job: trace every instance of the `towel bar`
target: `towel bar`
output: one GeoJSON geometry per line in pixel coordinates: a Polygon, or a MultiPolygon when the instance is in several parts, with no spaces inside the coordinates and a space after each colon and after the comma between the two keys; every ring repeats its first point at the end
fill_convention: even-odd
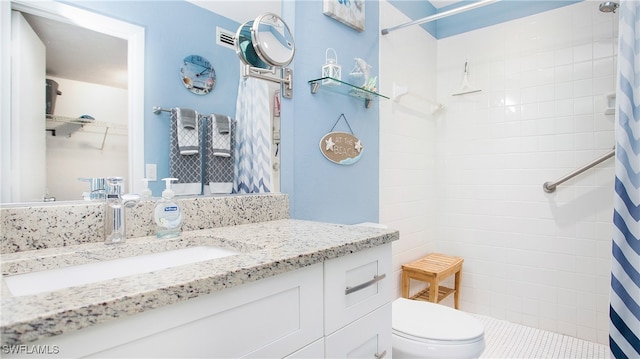
{"type": "MultiPolygon", "coordinates": [[[[172,109],[163,108],[160,106],[154,106],[152,109],[153,113],[157,115],[161,113],[162,112],[168,112],[170,113],[172,109]]],[[[211,116],[205,115],[203,115],[199,113],[199,115],[198,113],[199,118],[208,118],[211,116]]]]}
{"type": "Polygon", "coordinates": [[[166,109],[159,106],[154,106],[152,109],[153,113],[157,115],[158,114],[161,112],[171,112],[171,109],[166,109]]]}

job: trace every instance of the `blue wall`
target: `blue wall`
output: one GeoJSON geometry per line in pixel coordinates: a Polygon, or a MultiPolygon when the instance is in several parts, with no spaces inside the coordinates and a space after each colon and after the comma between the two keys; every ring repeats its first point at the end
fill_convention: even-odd
{"type": "MultiPolygon", "coordinates": [[[[345,81],[354,65],[354,57],[364,58],[373,68],[373,74],[378,75],[378,59],[379,9],[377,1],[366,1],[366,31],[359,32],[322,14],[322,0],[309,1],[283,1],[283,17],[292,29],[296,46],[296,55],[292,66],[294,70],[294,99],[282,101],[282,143],[281,190],[290,195],[292,218],[344,223],[378,220],[379,148],[378,102],[374,101],[371,108],[365,109],[363,100],[322,91],[314,96],[310,94],[308,80],[320,77],[327,47],[336,49],[345,81]],[[345,114],[355,134],[364,143],[364,155],[358,163],[350,166],[337,165],[325,159],[319,150],[319,141],[331,128],[341,113],[345,114]]],[[[183,1],[75,1],[71,4],[144,27],[146,36],[145,81],[145,126],[145,163],[158,163],[158,178],[168,176],[169,121],[167,112],[157,116],[151,112],[152,106],[172,107],[181,106],[194,108],[202,113],[222,113],[234,116],[239,74],[239,61],[234,51],[215,45],[216,25],[235,32],[240,24],[183,1]],[[191,54],[201,55],[210,60],[216,70],[218,83],[212,93],[202,96],[192,95],[180,82],[179,71],[182,58],[191,54]]],[[[157,197],[163,186],[159,181],[149,185],[157,197]]],[[[345,123],[341,122],[335,130],[348,131],[345,123]]]]}
{"type": "MultiPolygon", "coordinates": [[[[145,163],[157,163],[158,180],[169,176],[169,115],[166,111],[157,116],[152,111],[153,106],[160,106],[165,108],[178,107],[192,108],[204,114],[217,113],[235,116],[235,109],[239,76],[239,60],[234,50],[216,45],[216,25],[234,33],[240,24],[184,1],[73,1],[72,5],[131,23],[145,28],[145,80],[144,119],[138,119],[145,122],[145,163]],[[180,76],[180,68],[184,57],[194,54],[200,55],[208,59],[216,71],[216,85],[208,95],[195,95],[188,91],[182,83],[180,76]]],[[[164,185],[161,180],[149,184],[155,196],[160,196],[164,185]]]]}
{"type": "MultiPolygon", "coordinates": [[[[371,108],[366,109],[363,100],[322,90],[314,95],[310,93],[307,81],[321,77],[321,69],[325,62],[325,52],[327,48],[335,48],[342,71],[342,80],[349,80],[348,74],[354,66],[354,57],[362,58],[373,67],[373,75],[378,75],[379,65],[378,61],[379,7],[378,1],[367,1],[365,7],[365,31],[359,32],[327,16],[322,14],[322,1],[285,1],[283,12],[284,19],[292,28],[296,44],[296,54],[293,65],[295,86],[293,100],[283,100],[282,139],[282,192],[290,194],[292,218],[317,220],[339,223],[353,223],[365,221],[378,221],[379,187],[379,100],[374,100],[371,108]],[[319,149],[320,138],[327,134],[343,112],[355,133],[365,147],[361,160],[353,165],[347,166],[339,165],[326,160],[319,149]]],[[[336,131],[350,132],[342,120],[336,127],[336,131]]]]}

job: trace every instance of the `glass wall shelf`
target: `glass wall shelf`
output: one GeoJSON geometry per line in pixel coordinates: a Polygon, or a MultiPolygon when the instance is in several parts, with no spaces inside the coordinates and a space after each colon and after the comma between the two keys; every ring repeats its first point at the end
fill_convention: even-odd
{"type": "Polygon", "coordinates": [[[366,108],[370,108],[372,99],[379,97],[387,99],[390,98],[376,92],[366,90],[355,85],[329,77],[324,77],[308,81],[311,93],[316,94],[321,87],[329,91],[364,99],[366,108]]]}

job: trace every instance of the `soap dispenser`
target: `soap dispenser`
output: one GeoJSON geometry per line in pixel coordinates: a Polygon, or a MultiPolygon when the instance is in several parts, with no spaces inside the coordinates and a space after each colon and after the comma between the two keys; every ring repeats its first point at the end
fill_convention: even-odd
{"type": "Polygon", "coordinates": [[[149,181],[151,181],[147,178],[144,178],[140,180],[143,182],[143,188],[141,194],[141,198],[144,199],[150,199],[152,196],[152,192],[150,188],[148,186],[149,181]]]}
{"type": "Polygon", "coordinates": [[[173,199],[174,195],[174,192],[171,187],[172,181],[177,181],[177,178],[164,178],[161,180],[165,181],[165,189],[162,193],[162,198],[156,203],[154,214],[154,218],[156,225],[156,234],[157,238],[167,238],[179,236],[181,232],[182,214],[181,209],[173,199]]]}

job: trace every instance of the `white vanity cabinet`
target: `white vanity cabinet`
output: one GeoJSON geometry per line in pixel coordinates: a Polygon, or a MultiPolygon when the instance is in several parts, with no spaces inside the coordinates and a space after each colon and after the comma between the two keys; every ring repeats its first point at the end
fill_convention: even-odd
{"type": "Polygon", "coordinates": [[[324,297],[325,319],[325,358],[376,358],[391,357],[391,301],[392,297],[391,278],[391,244],[386,244],[350,255],[326,261],[324,265],[324,276],[325,284],[324,297]]]}
{"type": "Polygon", "coordinates": [[[285,273],[169,305],[160,308],[26,344],[43,348],[58,348],[60,357],[107,358],[111,357],[142,358],[184,357],[195,358],[234,358],[238,357],[261,358],[329,358],[368,357],[373,359],[391,355],[391,244],[389,243],[285,273]]]}
{"type": "Polygon", "coordinates": [[[127,358],[188,358],[283,357],[323,337],[322,285],[323,267],[321,262],[313,265],[280,275],[264,279],[145,312],[28,344],[59,348],[59,356],[67,358],[87,357],[104,358],[114,357],[127,358]]]}

